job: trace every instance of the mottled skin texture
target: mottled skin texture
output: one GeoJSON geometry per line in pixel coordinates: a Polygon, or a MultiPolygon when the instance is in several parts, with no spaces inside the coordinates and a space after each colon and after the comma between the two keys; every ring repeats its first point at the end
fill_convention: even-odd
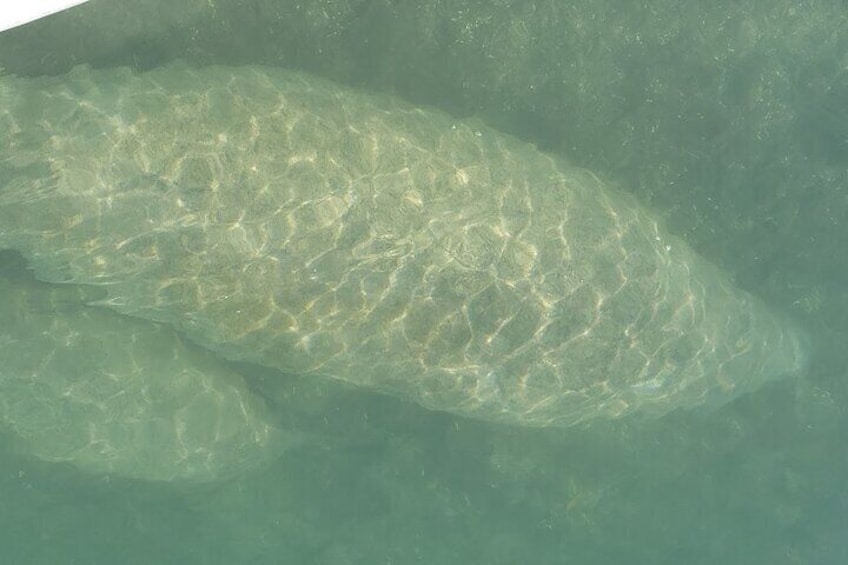
{"type": "Polygon", "coordinates": [[[86,307],[82,302],[97,294],[72,286],[58,286],[0,277],[0,414],[0,425],[14,433],[25,451],[43,460],[69,463],[86,472],[159,481],[211,482],[233,477],[273,459],[299,438],[276,428],[261,400],[251,393],[240,376],[222,366],[212,354],[186,344],[169,327],[119,315],[101,308],[86,307]]]}
{"type": "Polygon", "coordinates": [[[478,125],[343,88],[302,74],[261,68],[173,67],[138,75],[126,70],[94,71],[83,67],[60,79],[3,79],[0,154],[0,244],[21,250],[42,279],[102,285],[110,296],[102,303],[127,314],[169,323],[197,342],[233,359],[249,360],[297,374],[329,376],[412,399],[428,407],[489,419],[531,425],[567,425],[598,416],[616,417],[634,411],[658,415],[679,407],[720,403],[771,378],[800,370],[802,355],[796,332],[661,228],[631,198],[613,191],[589,172],[569,167],[531,146],[478,125]]]}

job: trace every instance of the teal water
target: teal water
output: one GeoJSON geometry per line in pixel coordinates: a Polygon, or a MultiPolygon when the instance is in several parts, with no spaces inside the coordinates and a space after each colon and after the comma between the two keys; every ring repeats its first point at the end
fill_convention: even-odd
{"type": "Polygon", "coordinates": [[[387,2],[181,2],[91,2],[82,9],[0,36],[0,67],[21,75],[61,74],[74,64],[150,68],[179,57],[201,62],[274,64],[299,68],[371,90],[395,92],[413,101],[476,117],[611,177],[661,214],[671,229],[775,308],[797,319],[812,335],[811,367],[801,380],[777,383],[714,412],[676,412],[657,421],[603,421],[579,428],[540,430],[491,425],[434,413],[400,401],[324,383],[305,382],[250,366],[229,367],[247,376],[280,423],[304,433],[302,443],[279,458],[227,481],[202,486],[129,480],[31,459],[15,438],[6,435],[0,448],[0,561],[12,563],[752,563],[829,564],[848,560],[848,502],[842,482],[848,468],[844,338],[848,332],[848,269],[840,251],[848,237],[848,75],[846,9],[840,2],[715,3],[699,8],[655,0],[626,10],[615,2],[421,2],[409,7],[387,2]]]}

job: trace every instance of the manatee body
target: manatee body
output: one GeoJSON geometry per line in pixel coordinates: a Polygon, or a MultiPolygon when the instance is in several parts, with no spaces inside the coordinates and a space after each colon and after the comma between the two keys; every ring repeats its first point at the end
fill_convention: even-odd
{"type": "Polygon", "coordinates": [[[92,293],[74,286],[54,286],[2,276],[0,280],[0,410],[0,427],[15,434],[19,445],[30,454],[47,461],[70,463],[84,472],[158,481],[207,482],[230,478],[265,463],[299,440],[294,434],[278,429],[260,399],[251,393],[240,376],[222,367],[212,354],[182,342],[169,327],[83,305],[92,293]]]}
{"type": "Polygon", "coordinates": [[[570,167],[514,138],[428,110],[346,89],[316,78],[277,69],[172,66],[145,73],[79,68],[62,78],[0,79],[0,245],[21,251],[42,280],[100,285],[109,295],[102,304],[129,315],[171,324],[190,338],[228,358],[255,362],[296,374],[328,376],[414,400],[428,407],[490,420],[540,426],[569,425],[595,417],[615,417],[634,412],[657,416],[677,408],[719,404],[772,378],[800,371],[804,356],[800,334],[672,236],[628,196],[615,192],[588,171],[570,167]]]}

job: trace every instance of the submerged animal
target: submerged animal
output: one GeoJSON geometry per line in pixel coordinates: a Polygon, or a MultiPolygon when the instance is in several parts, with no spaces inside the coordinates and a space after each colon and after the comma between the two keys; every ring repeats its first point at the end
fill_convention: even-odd
{"type": "Polygon", "coordinates": [[[343,87],[304,74],[271,68],[175,65],[146,72],[81,67],[59,78],[0,78],[0,246],[20,250],[42,281],[100,286],[109,295],[97,303],[128,315],[169,324],[197,343],[229,359],[250,361],[298,375],[330,377],[413,400],[427,407],[488,420],[535,426],[566,426],[597,417],[617,417],[634,412],[656,416],[678,408],[720,404],[775,377],[800,372],[805,358],[802,334],[671,235],[635,201],[584,170],[570,166],[528,144],[477,124],[343,87]]]}
{"type": "Polygon", "coordinates": [[[241,376],[222,365],[215,355],[184,343],[169,327],[116,314],[102,308],[86,308],[83,302],[97,296],[88,289],[70,285],[50,285],[0,274],[0,427],[13,433],[21,450],[46,461],[69,463],[86,472],[154,481],[211,482],[233,477],[269,461],[300,441],[299,434],[279,429],[260,398],[249,390],[241,376]]]}

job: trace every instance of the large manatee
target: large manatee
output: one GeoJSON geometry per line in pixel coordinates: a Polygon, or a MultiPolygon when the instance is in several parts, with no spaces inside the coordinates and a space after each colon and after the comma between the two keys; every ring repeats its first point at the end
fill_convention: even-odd
{"type": "Polygon", "coordinates": [[[195,69],[177,65],[140,74],[131,71],[78,68],[62,78],[0,79],[0,245],[20,250],[43,281],[99,285],[109,294],[101,303],[123,313],[173,325],[190,338],[228,358],[256,362],[291,373],[331,377],[415,400],[427,407],[492,420],[540,426],[569,425],[595,417],[616,417],[633,412],[657,416],[677,408],[719,404],[778,376],[800,371],[804,356],[801,334],[664,230],[640,206],[587,171],[571,167],[525,143],[473,123],[340,87],[313,77],[278,69],[214,67],[195,69]]]}

